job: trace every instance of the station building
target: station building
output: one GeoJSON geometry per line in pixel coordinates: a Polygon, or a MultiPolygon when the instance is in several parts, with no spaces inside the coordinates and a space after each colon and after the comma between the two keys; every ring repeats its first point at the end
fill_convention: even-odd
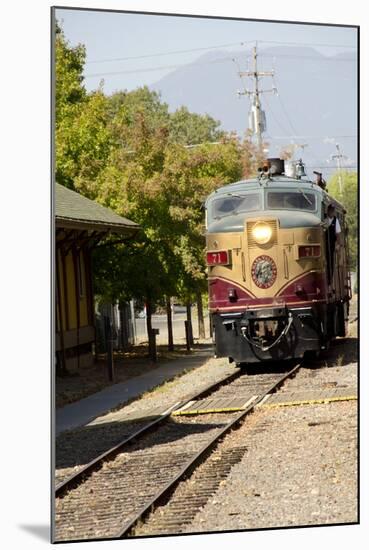
{"type": "Polygon", "coordinates": [[[55,279],[56,299],[55,303],[56,323],[56,333],[55,344],[57,372],[70,371],[80,367],[89,365],[93,362],[92,345],[95,341],[95,323],[93,291],[91,254],[92,248],[109,235],[114,234],[119,236],[116,240],[123,240],[133,238],[140,229],[139,225],[132,221],[118,215],[111,210],[57,183],[55,193],[55,279]]]}

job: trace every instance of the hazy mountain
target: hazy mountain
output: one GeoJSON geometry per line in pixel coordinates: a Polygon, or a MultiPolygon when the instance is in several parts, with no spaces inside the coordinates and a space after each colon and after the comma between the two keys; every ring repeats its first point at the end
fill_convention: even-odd
{"type": "MultiPolygon", "coordinates": [[[[266,77],[261,80],[261,89],[270,89],[276,84],[279,95],[268,93],[262,95],[262,103],[267,119],[267,130],[266,139],[271,143],[270,154],[277,154],[282,146],[291,142],[290,135],[306,136],[294,141],[298,143],[308,143],[304,156],[309,165],[325,165],[330,155],[336,153],[334,143],[323,143],[325,137],[348,136],[357,135],[357,61],[354,53],[346,52],[328,57],[311,48],[282,46],[259,50],[258,70],[275,70],[275,78],[266,77]],[[284,139],[277,139],[283,136],[289,136],[284,139]]],[[[225,130],[235,130],[241,135],[247,128],[249,100],[246,96],[238,97],[236,92],[245,86],[251,90],[254,82],[248,78],[240,79],[238,75],[239,68],[244,71],[252,68],[250,52],[239,52],[215,51],[201,56],[193,63],[177,69],[150,87],[161,92],[163,100],[167,102],[172,110],[184,104],[192,111],[209,114],[220,121],[225,130]]],[[[355,165],[357,144],[355,138],[337,138],[344,152],[355,165]]]]}

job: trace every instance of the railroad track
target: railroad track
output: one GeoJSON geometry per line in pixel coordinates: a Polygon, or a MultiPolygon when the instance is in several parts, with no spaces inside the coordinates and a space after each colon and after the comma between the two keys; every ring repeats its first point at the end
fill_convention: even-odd
{"type": "MultiPolygon", "coordinates": [[[[236,368],[233,372],[206,386],[199,391],[198,390],[188,397],[181,403],[176,403],[161,414],[157,414],[150,421],[134,420],[130,422],[130,427],[124,427],[123,431],[124,435],[118,438],[118,442],[115,442],[117,438],[114,433],[112,438],[106,438],[111,443],[107,445],[103,440],[101,452],[96,452],[96,446],[101,444],[98,440],[94,446],[95,450],[92,457],[92,452],[90,448],[86,451],[82,457],[79,454],[73,457],[75,461],[86,465],[79,468],[70,475],[61,474],[57,474],[55,481],[56,486],[55,491],[55,496],[58,497],[82,482],[91,472],[96,471],[104,461],[113,459],[113,457],[127,446],[131,445],[134,441],[156,428],[170,416],[172,410],[193,400],[198,399],[214,392],[222,386],[229,383],[240,376],[241,371],[236,368]]],[[[77,443],[74,439],[71,440],[72,447],[77,443]]],[[[100,431],[104,429],[103,425],[100,429],[100,431]]]]}
{"type": "MultiPolygon", "coordinates": [[[[55,541],[117,538],[140,535],[139,527],[156,507],[167,502],[180,481],[189,476],[213,452],[219,441],[242,421],[267,394],[275,392],[287,378],[292,377],[301,366],[297,365],[288,372],[247,376],[238,371],[191,397],[188,401],[173,408],[88,464],[75,475],[56,487],[55,518],[55,541]]],[[[224,452],[217,460],[221,466],[216,472],[211,467],[200,481],[195,494],[187,496],[194,510],[200,508],[214,492],[220,480],[227,476],[233,464],[242,458],[245,449],[241,447],[230,452],[224,452]]],[[[189,522],[192,514],[176,513],[185,508],[181,500],[165,520],[166,527],[189,522]]],[[[155,530],[163,527],[159,520],[155,530]]]]}

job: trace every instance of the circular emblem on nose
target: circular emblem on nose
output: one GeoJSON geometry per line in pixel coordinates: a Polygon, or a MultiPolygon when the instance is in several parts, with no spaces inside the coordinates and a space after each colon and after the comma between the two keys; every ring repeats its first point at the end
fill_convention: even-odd
{"type": "Polygon", "coordinates": [[[274,261],[270,256],[266,255],[261,255],[256,258],[253,263],[251,268],[251,272],[252,278],[255,284],[260,288],[267,288],[271,287],[274,283],[276,279],[277,273],[277,269],[276,265],[274,261]]]}

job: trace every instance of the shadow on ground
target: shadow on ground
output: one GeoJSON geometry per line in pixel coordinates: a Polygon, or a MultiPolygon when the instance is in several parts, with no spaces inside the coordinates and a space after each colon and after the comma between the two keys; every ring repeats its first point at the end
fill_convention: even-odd
{"type": "MultiPolygon", "coordinates": [[[[104,452],[116,445],[134,433],[141,427],[148,424],[157,417],[147,416],[140,419],[141,426],[135,421],[123,421],[106,423],[99,425],[91,425],[69,432],[65,433],[58,437],[56,445],[56,470],[66,468],[82,466],[88,463],[104,452]]],[[[178,421],[174,419],[168,419],[155,440],[150,433],[146,438],[141,438],[139,444],[140,449],[152,449],[156,446],[165,443],[170,443],[198,433],[203,433],[223,425],[215,423],[194,423],[190,421],[178,421]]],[[[135,451],[137,443],[133,442],[130,446],[126,448],[126,452],[135,451]]]]}
{"type": "Polygon", "coordinates": [[[333,341],[329,349],[321,353],[319,359],[307,360],[303,367],[307,368],[321,368],[342,367],[353,363],[357,363],[358,359],[358,339],[355,337],[347,337],[343,338],[339,338],[333,341]]]}
{"type": "Polygon", "coordinates": [[[281,374],[286,373],[289,371],[301,361],[293,358],[293,360],[288,360],[268,361],[250,364],[243,364],[241,367],[241,371],[246,375],[250,376],[264,374],[281,374]]]}
{"type": "MultiPolygon", "coordinates": [[[[62,377],[56,377],[55,388],[56,408],[60,408],[94,394],[115,383],[121,383],[158,369],[165,369],[165,366],[173,361],[182,360],[191,367],[192,363],[196,364],[199,360],[199,353],[209,351],[210,354],[212,347],[208,344],[196,343],[190,352],[186,351],[186,346],[175,346],[174,352],[169,352],[166,346],[157,346],[158,360],[155,364],[147,355],[147,346],[137,346],[126,352],[114,352],[114,369],[115,377],[114,382],[109,381],[107,371],[107,360],[105,355],[100,354],[97,361],[91,365],[77,369],[62,377]]],[[[204,357],[204,362],[208,359],[204,357]]]]}

